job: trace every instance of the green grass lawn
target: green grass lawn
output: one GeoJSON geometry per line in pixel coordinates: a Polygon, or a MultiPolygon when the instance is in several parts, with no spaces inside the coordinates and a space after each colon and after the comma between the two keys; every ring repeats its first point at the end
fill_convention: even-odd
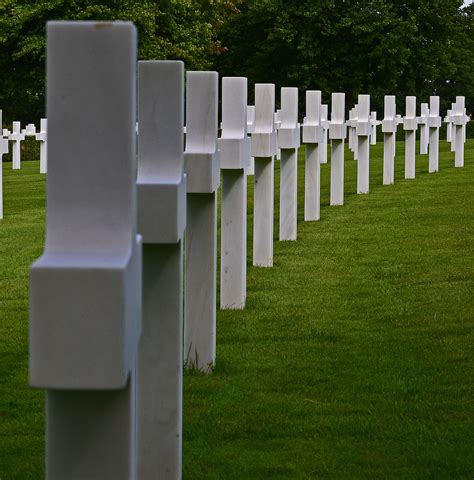
{"type": "MultiPolygon", "coordinates": [[[[193,479],[472,479],[474,475],[473,341],[474,299],[473,211],[474,201],[474,140],[466,143],[466,168],[457,170],[447,144],[441,141],[440,174],[427,174],[427,156],[417,157],[417,179],[403,180],[403,142],[397,143],[396,184],[382,187],[382,144],[371,148],[371,194],[356,196],[356,162],[346,152],[346,204],[342,207],[328,207],[329,165],[322,165],[322,199],[321,222],[303,222],[304,151],[300,151],[298,242],[275,242],[274,269],[258,269],[251,266],[252,185],[254,177],[249,177],[249,232],[247,309],[240,311],[219,311],[217,321],[217,364],[213,375],[186,374],[184,392],[184,479],[193,479]]],[[[39,162],[24,162],[20,172],[11,171],[11,164],[4,164],[5,219],[0,224],[0,480],[43,479],[44,430],[43,393],[27,386],[28,322],[28,266],[42,251],[44,232],[44,177],[39,176],[39,162]]],[[[275,235],[278,239],[278,161],[276,165],[275,235]]]]}

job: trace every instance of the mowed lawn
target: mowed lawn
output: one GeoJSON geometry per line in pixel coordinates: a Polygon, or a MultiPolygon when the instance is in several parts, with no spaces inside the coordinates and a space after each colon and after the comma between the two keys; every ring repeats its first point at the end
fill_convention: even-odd
{"type": "MultiPolygon", "coordinates": [[[[346,150],[346,204],[342,207],[328,207],[329,165],[322,165],[322,205],[320,222],[303,222],[304,174],[304,149],[300,151],[298,242],[278,242],[278,201],[279,162],[275,174],[275,259],[273,269],[252,268],[251,242],[253,177],[249,177],[248,307],[242,311],[217,311],[217,364],[213,375],[190,373],[185,376],[183,466],[185,479],[472,479],[474,475],[473,335],[474,313],[474,140],[466,144],[466,168],[454,168],[454,157],[445,141],[441,142],[440,173],[427,174],[427,156],[417,156],[417,179],[403,180],[404,142],[397,143],[396,183],[392,186],[382,186],[382,147],[381,142],[371,149],[371,194],[356,196],[356,163],[346,150]]],[[[42,479],[44,475],[44,393],[28,388],[28,266],[42,251],[44,235],[44,176],[40,176],[38,162],[23,162],[21,171],[13,172],[9,163],[4,165],[5,219],[0,222],[0,480],[42,479]]]]}

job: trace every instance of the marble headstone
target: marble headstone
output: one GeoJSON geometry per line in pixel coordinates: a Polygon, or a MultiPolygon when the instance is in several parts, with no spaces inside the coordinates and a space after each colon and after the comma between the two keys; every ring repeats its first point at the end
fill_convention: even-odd
{"type": "Polygon", "coordinates": [[[136,233],[136,30],[131,22],[65,22],[48,22],[46,55],[49,173],[47,178],[46,237],[44,253],[30,268],[30,333],[29,368],[31,386],[46,389],[46,479],[51,480],[77,479],[100,480],[107,478],[131,480],[136,479],[136,429],[135,366],[141,327],[141,280],[142,276],[141,239],[136,233]]]}

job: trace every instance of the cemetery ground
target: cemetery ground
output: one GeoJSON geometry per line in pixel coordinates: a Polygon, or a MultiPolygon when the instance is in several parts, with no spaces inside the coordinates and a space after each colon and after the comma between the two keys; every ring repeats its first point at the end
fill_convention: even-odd
{"type": "MultiPolygon", "coordinates": [[[[474,166],[474,140],[466,142],[465,168],[454,168],[454,157],[445,141],[440,142],[440,173],[427,174],[428,156],[417,156],[417,179],[403,180],[404,144],[397,142],[396,185],[382,186],[382,142],[371,148],[371,194],[356,195],[356,166],[346,146],[344,207],[328,206],[329,164],[321,166],[321,221],[303,223],[304,149],[299,150],[299,205],[298,242],[278,242],[278,161],[275,174],[275,256],[273,269],[251,267],[251,251],[253,177],[249,177],[249,229],[247,309],[217,312],[217,365],[212,375],[187,372],[184,384],[184,429],[183,476],[187,479],[352,479],[357,478],[454,479],[474,477],[473,390],[474,248],[473,244],[474,166]]],[[[4,165],[5,217],[0,226],[0,480],[42,479],[44,469],[44,392],[28,387],[28,267],[43,252],[45,180],[39,173],[39,162],[23,162],[21,171],[12,171],[10,162],[4,165]]]]}

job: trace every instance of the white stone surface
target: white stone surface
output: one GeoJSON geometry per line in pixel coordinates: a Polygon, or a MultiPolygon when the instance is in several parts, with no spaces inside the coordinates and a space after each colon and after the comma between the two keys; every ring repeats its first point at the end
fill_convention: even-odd
{"type": "Polygon", "coordinates": [[[406,96],[406,110],[403,125],[405,133],[405,179],[414,179],[416,170],[416,133],[417,127],[416,104],[416,96],[406,96]]]}
{"type": "Polygon", "coordinates": [[[370,142],[371,145],[376,145],[377,143],[377,128],[381,123],[381,122],[377,120],[377,112],[373,110],[370,114],[371,129],[370,142]]]}
{"type": "Polygon", "coordinates": [[[345,93],[332,93],[331,118],[329,129],[329,138],[331,141],[331,169],[330,192],[330,205],[343,205],[344,201],[344,140],[346,137],[345,112],[345,93]]]}
{"type": "Polygon", "coordinates": [[[216,330],[216,273],[217,237],[217,215],[216,192],[220,179],[220,164],[217,143],[218,109],[218,72],[187,72],[186,82],[186,121],[187,125],[185,160],[185,171],[188,176],[186,247],[184,350],[186,368],[195,368],[204,372],[211,372],[215,362],[216,330]]]}
{"type": "Polygon", "coordinates": [[[450,151],[454,153],[456,149],[456,135],[455,131],[456,129],[455,125],[453,121],[453,116],[456,106],[455,108],[455,103],[452,103],[451,106],[450,124],[451,128],[451,140],[450,151]]]}
{"type": "Polygon", "coordinates": [[[21,167],[21,143],[25,138],[25,133],[21,133],[21,124],[17,121],[13,121],[12,132],[8,138],[13,142],[12,147],[12,170],[19,170],[21,167]]]}
{"type": "Polygon", "coordinates": [[[394,166],[396,133],[397,129],[396,110],[396,100],[395,96],[384,96],[384,118],[382,122],[382,131],[384,135],[383,169],[383,185],[389,185],[394,183],[394,166]]]}
{"type": "Polygon", "coordinates": [[[306,145],[305,150],[305,194],[304,217],[304,221],[315,221],[320,219],[320,159],[319,150],[322,146],[324,141],[325,132],[321,124],[321,91],[314,91],[308,90],[306,93],[306,115],[303,126],[303,141],[306,145]]]}
{"type": "Polygon", "coordinates": [[[452,134],[451,136],[452,130],[451,126],[452,124],[451,117],[452,113],[452,109],[448,109],[446,115],[444,119],[444,121],[446,124],[446,140],[449,144],[450,143],[452,139],[452,134]]]}
{"type": "Polygon", "coordinates": [[[207,71],[188,71],[186,75],[186,147],[184,161],[187,178],[187,193],[212,193],[216,191],[220,182],[220,163],[217,145],[217,129],[218,125],[217,114],[218,76],[217,72],[207,71]]]}
{"type": "Polygon", "coordinates": [[[43,118],[40,121],[40,131],[35,134],[36,140],[40,142],[40,174],[47,174],[47,119],[43,118]]]}
{"type": "Polygon", "coordinates": [[[356,130],[357,140],[357,158],[358,162],[357,167],[357,194],[365,194],[369,193],[370,163],[370,136],[371,132],[370,111],[370,95],[359,95],[358,97],[356,130]]]}
{"type": "Polygon", "coordinates": [[[49,125],[49,174],[47,180],[46,239],[44,253],[32,266],[30,272],[30,382],[33,387],[47,388],[46,438],[46,477],[50,480],[78,479],[101,480],[108,478],[130,480],[135,478],[136,463],[134,370],[141,327],[141,239],[136,234],[136,137],[135,133],[136,101],[136,29],[130,22],[49,22],[47,26],[47,106],[49,125]],[[113,96],[108,94],[113,83],[113,96]]]}
{"type": "Polygon", "coordinates": [[[280,125],[278,129],[278,145],[281,151],[280,178],[280,204],[279,227],[279,237],[280,241],[297,240],[297,184],[298,162],[298,149],[300,145],[300,126],[298,122],[298,89],[291,87],[283,87],[281,90],[281,96],[280,125]]]}
{"type": "Polygon", "coordinates": [[[418,120],[420,135],[420,154],[428,154],[429,137],[429,133],[427,125],[428,121],[429,111],[429,107],[428,103],[421,103],[420,112],[420,117],[419,115],[418,120]]]}
{"type": "Polygon", "coordinates": [[[250,139],[247,135],[247,78],[241,77],[224,77],[222,81],[222,132],[219,144],[221,157],[222,181],[221,226],[221,265],[220,288],[220,305],[222,309],[231,308],[244,308],[246,297],[247,217],[247,189],[246,170],[250,163],[250,139]]]}
{"type": "Polygon", "coordinates": [[[277,148],[276,130],[274,130],[275,88],[274,84],[255,84],[255,129],[251,139],[251,153],[255,158],[254,195],[253,246],[253,265],[261,267],[273,267],[273,237],[274,197],[274,158],[277,148]]]}
{"type": "Polygon", "coordinates": [[[455,125],[455,167],[464,167],[464,153],[465,133],[465,129],[467,121],[467,117],[465,113],[465,96],[457,96],[456,99],[454,111],[452,117],[453,124],[455,125]]]}
{"type": "Polygon", "coordinates": [[[323,142],[319,146],[318,150],[319,150],[319,160],[321,164],[327,164],[328,158],[328,139],[329,125],[330,123],[328,119],[328,104],[321,104],[321,125],[323,129],[323,142]]]}
{"type": "Polygon", "coordinates": [[[439,115],[439,96],[430,96],[428,123],[429,133],[429,173],[437,172],[439,169],[439,128],[441,125],[441,118],[439,115]]]}
{"type": "MultiPolygon", "coordinates": [[[[247,133],[249,137],[251,139],[251,135],[254,131],[255,127],[255,106],[247,106],[247,133]]],[[[250,164],[246,171],[247,175],[254,175],[254,158],[252,155],[250,159],[250,164]]]]}
{"type": "Polygon", "coordinates": [[[138,231],[143,236],[143,319],[137,366],[137,480],[152,478],[181,479],[182,433],[183,308],[183,239],[186,220],[186,184],[183,167],[184,81],[184,64],[179,61],[140,61],[138,75],[138,163],[137,190],[138,231]]]}

